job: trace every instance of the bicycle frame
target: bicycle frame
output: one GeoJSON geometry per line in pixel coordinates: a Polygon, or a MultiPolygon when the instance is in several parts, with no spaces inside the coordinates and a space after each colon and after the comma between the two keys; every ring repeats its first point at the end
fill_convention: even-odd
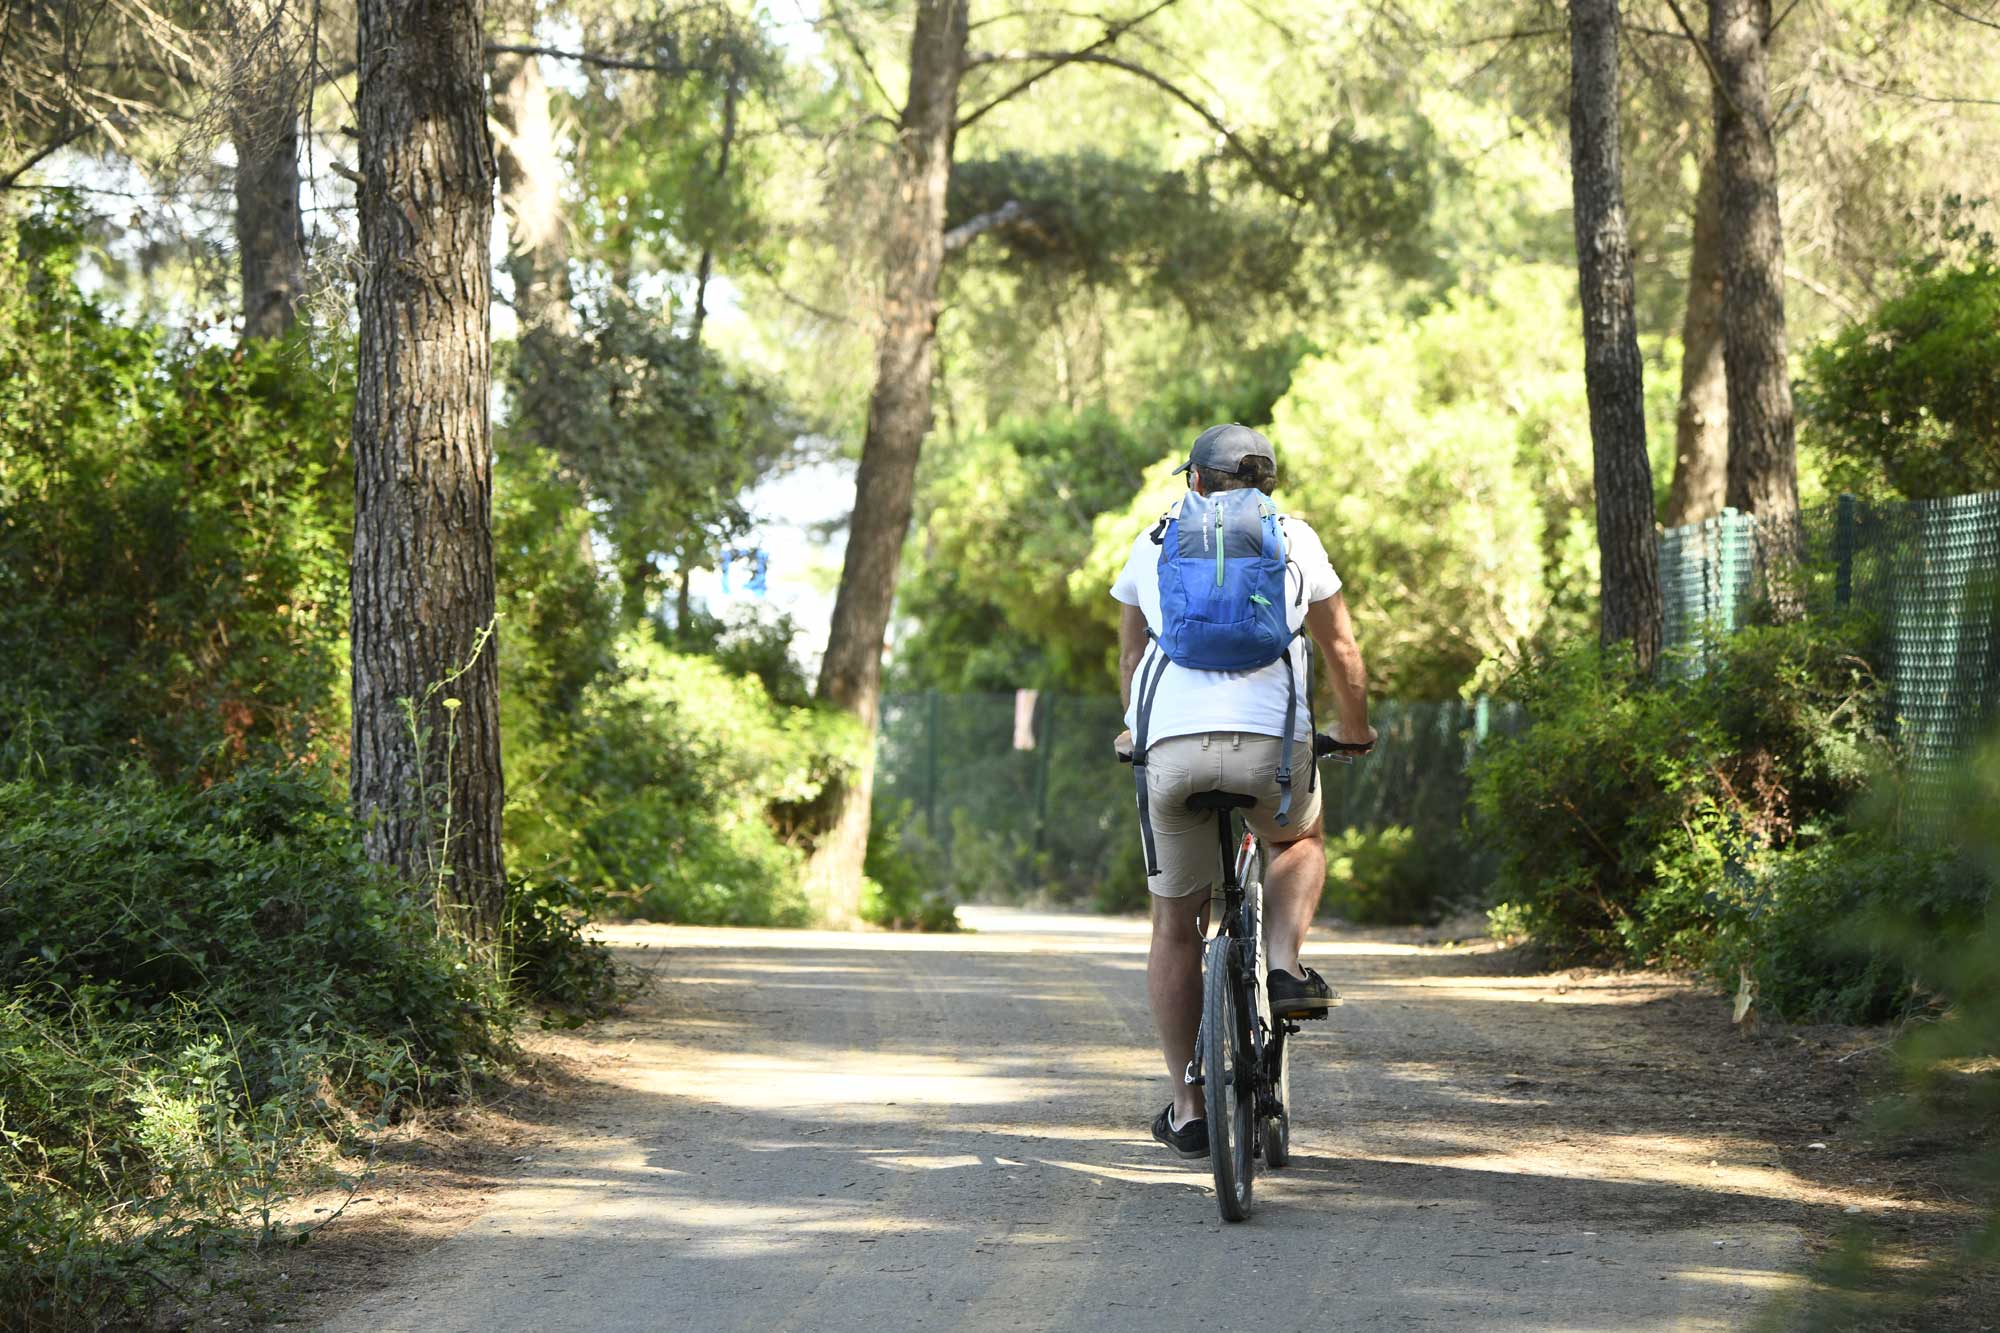
{"type": "MultiPolygon", "coordinates": [[[[1241,829],[1234,811],[1216,811],[1220,881],[1204,908],[1208,917],[1203,930],[1204,946],[1220,935],[1228,935],[1234,942],[1248,979],[1253,1004],[1252,1043],[1256,1065],[1264,1070],[1271,1061],[1274,1043],[1298,1031],[1295,1021],[1287,1019],[1281,1025],[1273,1020],[1266,979],[1268,967],[1262,917],[1262,846],[1253,831],[1241,829]]],[[[1200,1042],[1183,1078],[1189,1085],[1200,1086],[1205,1082],[1200,1042]]],[[[1259,1115],[1274,1114],[1282,1110],[1268,1087],[1258,1087],[1259,1115]]]]}

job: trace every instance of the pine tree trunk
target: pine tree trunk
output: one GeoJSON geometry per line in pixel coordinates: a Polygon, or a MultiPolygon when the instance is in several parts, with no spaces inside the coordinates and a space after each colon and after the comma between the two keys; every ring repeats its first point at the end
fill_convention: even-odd
{"type": "Polygon", "coordinates": [[[360,240],[359,335],[354,431],[356,502],[352,567],[353,743],[351,789],[371,857],[435,888],[441,912],[478,941],[497,939],[505,906],[500,819],[502,799],[496,653],[480,644],[494,612],[489,421],[489,258],[493,165],[485,111],[480,0],[360,0],[359,21],[360,240]],[[405,712],[414,704],[420,745],[405,712]]]}
{"type": "Polygon", "coordinates": [[[1783,251],[1775,149],[1771,133],[1766,48],[1770,19],[1769,0],[1710,0],[1710,48],[1718,79],[1715,101],[1717,129],[1715,154],[1721,199],[1724,360],[1726,365],[1728,431],[1727,504],[1782,525],[1795,521],[1798,504],[1793,407],[1788,376],[1783,251]]]}
{"type": "Polygon", "coordinates": [[[1575,230],[1584,331],[1586,387],[1592,436],[1601,577],[1601,639],[1606,645],[1631,640],[1640,670],[1649,672],[1662,644],[1662,609],[1651,476],[1645,437],[1642,368],[1636,335],[1633,280],[1623,204],[1619,136],[1619,13],[1617,0],[1573,0],[1571,7],[1571,90],[1570,113],[1575,230]]]}
{"type": "Polygon", "coordinates": [[[1725,503],[1728,453],[1728,406],[1722,335],[1721,210],[1719,177],[1713,153],[1703,158],[1694,211],[1693,238],[1683,330],[1683,359],[1676,427],[1676,459],[1665,521],[1668,527],[1699,522],[1719,514],[1725,503]]]}
{"type": "Polygon", "coordinates": [[[937,294],[944,254],[943,234],[955,130],[957,96],[968,33],[967,0],[919,0],[911,47],[909,92],[897,146],[895,187],[884,222],[884,270],[877,367],[842,575],[818,684],[818,698],[859,718],[867,742],[855,768],[829,795],[830,824],[814,848],[807,887],[821,915],[834,924],[849,924],[857,915],[869,827],[883,647],[911,513],[920,448],[930,425],[937,294]]]}
{"type": "Polygon", "coordinates": [[[304,230],[300,199],[299,138],[302,80],[280,14],[274,14],[269,3],[246,4],[233,16],[247,43],[237,61],[229,102],[229,129],[237,162],[234,182],[235,228],[242,288],[243,341],[281,337],[294,325],[305,288],[304,230]]]}

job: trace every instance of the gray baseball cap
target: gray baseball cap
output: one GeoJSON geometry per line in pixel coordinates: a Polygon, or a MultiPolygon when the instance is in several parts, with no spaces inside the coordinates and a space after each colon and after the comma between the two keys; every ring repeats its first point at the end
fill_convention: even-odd
{"type": "Polygon", "coordinates": [[[1270,440],[1258,431],[1240,424],[1230,423],[1212,427],[1202,432],[1193,443],[1188,460],[1173,471],[1177,475],[1197,466],[1228,474],[1236,474],[1244,457],[1263,456],[1276,465],[1275,449],[1270,440]]]}

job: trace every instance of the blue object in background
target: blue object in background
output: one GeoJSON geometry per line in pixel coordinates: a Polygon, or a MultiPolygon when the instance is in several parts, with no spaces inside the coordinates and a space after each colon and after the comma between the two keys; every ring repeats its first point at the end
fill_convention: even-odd
{"type": "Polygon", "coordinates": [[[745,590],[761,598],[767,594],[768,552],[758,548],[746,548],[730,547],[722,552],[719,565],[722,594],[727,595],[731,592],[730,569],[733,563],[740,560],[750,567],[751,573],[744,586],[745,590]]]}

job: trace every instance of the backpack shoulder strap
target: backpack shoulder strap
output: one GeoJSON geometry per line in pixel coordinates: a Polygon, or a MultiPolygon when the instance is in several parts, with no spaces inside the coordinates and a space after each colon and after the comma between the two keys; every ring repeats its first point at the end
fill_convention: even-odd
{"type": "Polygon", "coordinates": [[[1148,650],[1135,686],[1137,706],[1135,711],[1132,763],[1135,779],[1145,870],[1149,879],[1159,873],[1154,835],[1150,821],[1150,806],[1145,765],[1153,703],[1170,662],[1165,653],[1161,651],[1156,636],[1148,629],[1148,650]]]}

